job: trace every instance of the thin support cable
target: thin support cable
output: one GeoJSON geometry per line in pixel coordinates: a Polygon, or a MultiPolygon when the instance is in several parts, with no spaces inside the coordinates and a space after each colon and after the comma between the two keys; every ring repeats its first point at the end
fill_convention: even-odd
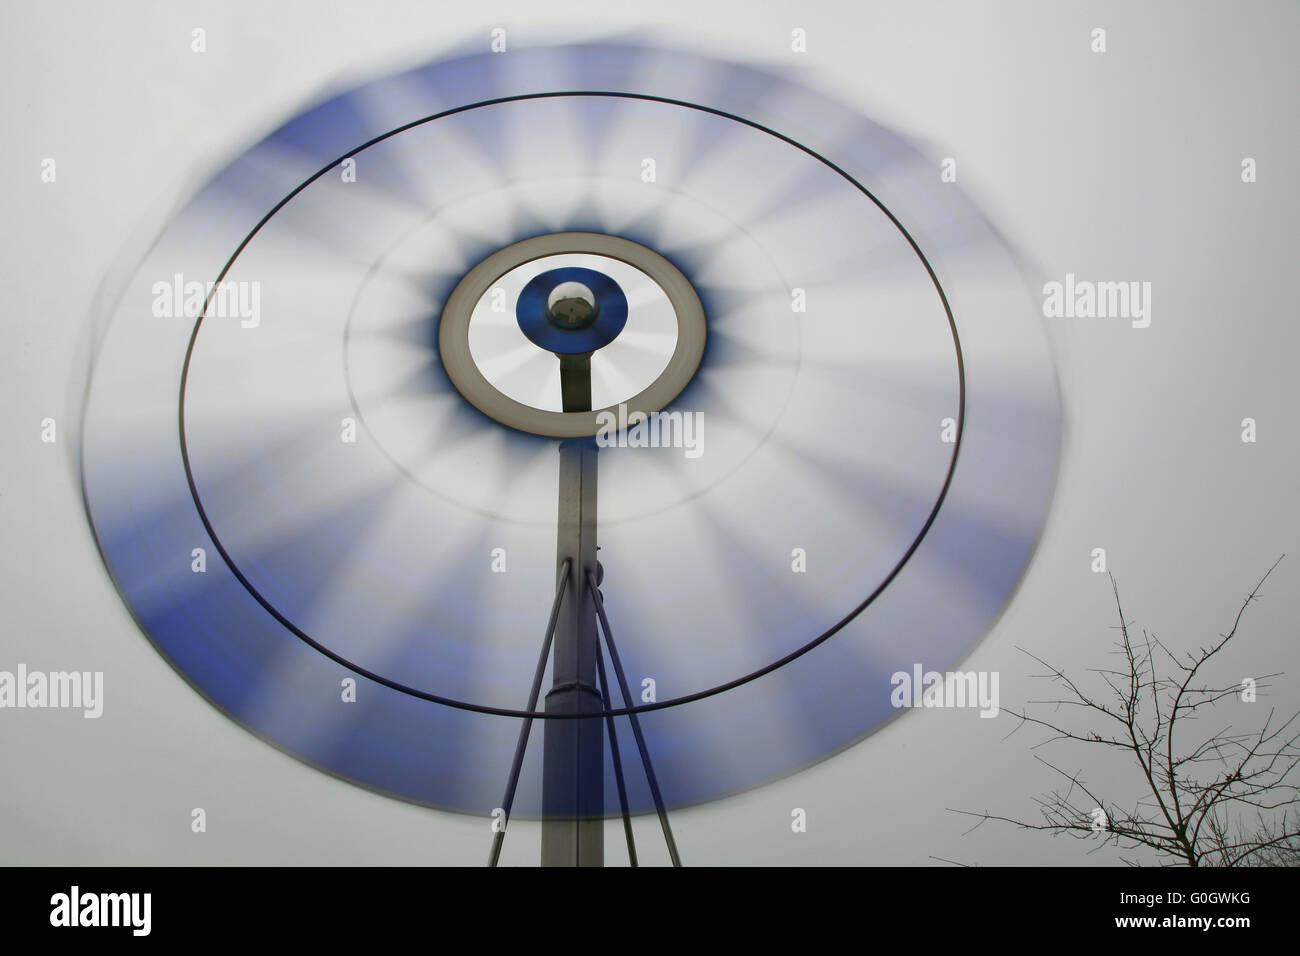
{"type": "Polygon", "coordinates": [[[533,720],[532,713],[536,711],[537,702],[557,623],[562,598],[570,579],[571,560],[567,558],[563,562],[545,636],[535,672],[527,709],[530,715],[524,719],[514,755],[503,806],[504,815],[499,830],[494,834],[488,867],[497,866],[515,796],[533,720]]]}
{"type": "Polygon", "coordinates": [[[612,710],[611,699],[603,657],[603,653],[598,642],[597,647],[597,661],[603,706],[606,712],[606,722],[625,835],[631,867],[639,867],[632,827],[629,807],[614,719],[608,712],[612,710]]]}
{"type": "MultiPolygon", "coordinates": [[[[659,818],[673,867],[680,867],[681,863],[666,810],[635,710],[629,710],[628,717],[659,818]]],[[[632,708],[633,704],[626,679],[614,641],[594,574],[589,570],[586,575],[604,637],[626,707],[632,708]]]]}

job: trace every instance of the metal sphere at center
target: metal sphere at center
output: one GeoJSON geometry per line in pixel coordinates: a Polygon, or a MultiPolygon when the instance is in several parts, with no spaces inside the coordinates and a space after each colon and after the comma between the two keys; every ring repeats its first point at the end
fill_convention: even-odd
{"type": "Polygon", "coordinates": [[[564,281],[555,286],[548,297],[547,306],[547,314],[552,324],[567,330],[584,328],[593,322],[599,309],[595,295],[585,284],[575,281],[564,281]]]}

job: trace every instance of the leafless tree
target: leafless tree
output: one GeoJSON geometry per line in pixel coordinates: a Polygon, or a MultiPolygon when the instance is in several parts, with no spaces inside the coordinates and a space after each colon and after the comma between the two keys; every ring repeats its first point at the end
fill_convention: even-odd
{"type": "MultiPolygon", "coordinates": [[[[1119,620],[1118,667],[1091,670],[1096,690],[1087,690],[1058,668],[1029,653],[1048,672],[1038,676],[1051,682],[1056,698],[1028,703],[1027,708],[1009,712],[1019,719],[1013,734],[1028,724],[1050,732],[1036,748],[1071,743],[1109,752],[1135,771],[1128,779],[1141,794],[1128,805],[1105,797],[1095,785],[1041,757],[1037,758],[1062,780],[1053,791],[1037,799],[1042,820],[1023,820],[986,812],[954,811],[979,818],[973,829],[991,820],[1058,836],[1065,835],[1124,850],[1148,847],[1167,865],[1203,866],[1300,865],[1300,789],[1293,774],[1300,760],[1300,711],[1284,719],[1270,708],[1258,729],[1245,732],[1215,721],[1212,734],[1196,732],[1216,717],[1216,705],[1230,698],[1251,699],[1247,683],[1218,684],[1207,675],[1237,634],[1244,614],[1282,558],[1278,559],[1241,604],[1230,630],[1196,652],[1176,654],[1144,629],[1139,639],[1131,633],[1112,574],[1111,579],[1119,620]],[[1081,718],[1080,726],[1067,726],[1067,714],[1081,718]]],[[[1265,689],[1275,673],[1255,679],[1253,690],[1265,689]]]]}

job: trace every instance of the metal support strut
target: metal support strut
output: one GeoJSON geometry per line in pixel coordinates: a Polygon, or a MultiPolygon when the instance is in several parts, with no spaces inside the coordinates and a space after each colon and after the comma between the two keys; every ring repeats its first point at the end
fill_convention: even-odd
{"type": "MultiPolygon", "coordinates": [[[[495,832],[488,866],[497,867],[515,796],[533,721],[530,715],[523,722],[513,759],[505,796],[502,804],[503,816],[495,832]]],[[[569,584],[570,563],[566,561],[560,568],[560,581],[555,594],[541,651],[531,687],[527,709],[530,713],[535,711],[557,622],[562,597],[569,584]]]]}
{"type": "MultiPolygon", "coordinates": [[[[673,866],[680,867],[681,863],[663,799],[636,712],[631,709],[627,715],[633,733],[673,866]]],[[[632,698],[604,608],[603,598],[597,586],[594,574],[589,574],[588,580],[593,600],[626,708],[633,708],[632,698]]]]}

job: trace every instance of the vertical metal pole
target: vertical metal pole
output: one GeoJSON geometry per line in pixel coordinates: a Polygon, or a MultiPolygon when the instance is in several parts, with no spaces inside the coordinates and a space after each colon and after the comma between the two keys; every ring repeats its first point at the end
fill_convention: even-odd
{"type": "MultiPolygon", "coordinates": [[[[590,713],[598,716],[604,707],[597,680],[598,633],[595,609],[588,583],[596,568],[597,488],[597,447],[593,438],[562,441],[560,453],[557,565],[563,575],[567,559],[569,584],[561,603],[553,644],[552,687],[545,701],[546,713],[590,713]]],[[[541,860],[542,866],[603,866],[604,815],[603,728],[600,716],[583,719],[545,720],[543,776],[543,812],[541,860]]],[[[561,379],[565,411],[591,410],[589,355],[573,358],[561,357],[561,379]]]]}
{"type": "Polygon", "coordinates": [[[584,412],[592,410],[590,361],[591,353],[574,355],[559,355],[562,396],[562,407],[564,412],[584,412]]]}

